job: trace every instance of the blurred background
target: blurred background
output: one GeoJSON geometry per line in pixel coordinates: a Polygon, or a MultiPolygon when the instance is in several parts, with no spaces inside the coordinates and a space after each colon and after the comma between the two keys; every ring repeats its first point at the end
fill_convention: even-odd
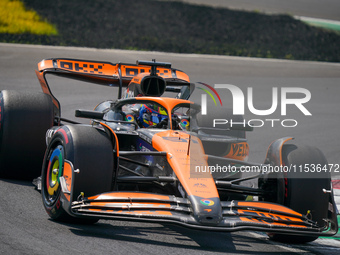
{"type": "Polygon", "coordinates": [[[285,1],[275,0],[214,0],[210,1],[196,0],[169,1],[161,0],[75,0],[71,1],[63,0],[56,1],[50,0],[41,1],[37,0],[0,0],[0,42],[11,42],[49,45],[90,47],[112,49],[122,49],[186,53],[213,54],[235,56],[340,62],[340,1],[334,0],[319,1],[315,0],[289,0],[285,1]]]}

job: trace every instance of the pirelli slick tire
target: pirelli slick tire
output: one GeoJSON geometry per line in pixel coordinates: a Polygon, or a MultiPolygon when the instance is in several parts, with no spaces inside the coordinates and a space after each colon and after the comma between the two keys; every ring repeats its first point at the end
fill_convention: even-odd
{"type": "MultiPolygon", "coordinates": [[[[315,222],[321,227],[325,226],[326,223],[323,219],[327,218],[328,210],[328,206],[331,194],[323,191],[331,191],[331,177],[328,168],[328,164],[326,159],[322,152],[317,148],[308,146],[299,146],[288,144],[283,146],[282,150],[283,164],[297,170],[295,171],[286,172],[284,179],[284,191],[281,193],[284,194],[283,204],[288,207],[307,216],[310,219],[315,222]]],[[[270,238],[277,241],[289,243],[304,243],[313,241],[317,239],[317,236],[308,236],[277,234],[269,234],[270,238]]]]}
{"type": "Polygon", "coordinates": [[[31,180],[41,174],[42,163],[46,146],[45,135],[47,130],[52,126],[54,121],[52,100],[48,95],[38,92],[26,92],[18,91],[4,90],[0,92],[0,178],[23,179],[27,179],[31,180]]]}
{"type": "MultiPolygon", "coordinates": [[[[214,131],[213,123],[215,119],[223,119],[228,120],[229,123],[232,118],[234,123],[243,123],[244,119],[242,115],[234,115],[231,109],[222,107],[224,108],[218,108],[216,111],[210,112],[206,115],[200,115],[202,114],[197,115],[197,123],[199,127],[203,127],[212,128],[212,129],[203,130],[203,132],[212,135],[220,135],[236,137],[241,138],[245,138],[245,130],[227,130],[230,126],[228,123],[224,125],[219,125],[214,131]]],[[[203,142],[205,152],[210,155],[221,156],[225,156],[228,152],[230,144],[228,143],[222,143],[206,141],[207,142],[203,142]]]]}
{"type": "Polygon", "coordinates": [[[41,189],[43,204],[46,211],[53,220],[72,223],[89,224],[97,222],[99,219],[87,218],[76,218],[69,215],[62,206],[61,197],[61,193],[60,178],[63,174],[65,160],[71,162],[75,170],[80,172],[74,175],[73,186],[73,202],[81,194],[87,197],[110,191],[111,189],[113,170],[113,149],[112,144],[106,133],[90,126],[84,125],[68,125],[62,127],[57,130],[51,139],[45,156],[41,180],[42,184],[41,189]]]}

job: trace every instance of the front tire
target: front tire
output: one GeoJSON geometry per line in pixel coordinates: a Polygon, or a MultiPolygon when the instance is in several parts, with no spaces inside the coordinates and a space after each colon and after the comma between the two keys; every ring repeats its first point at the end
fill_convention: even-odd
{"type": "MultiPolygon", "coordinates": [[[[331,177],[329,171],[312,172],[312,168],[305,169],[309,171],[300,172],[300,166],[308,166],[317,165],[328,168],[328,163],[324,155],[318,148],[307,146],[298,146],[291,144],[282,146],[282,158],[284,166],[296,166],[299,171],[289,171],[284,177],[284,189],[281,193],[285,196],[282,200],[284,205],[300,213],[308,216],[321,227],[325,226],[325,223],[323,219],[327,218],[328,210],[328,206],[330,193],[324,193],[322,189],[331,190],[331,177]]],[[[317,239],[317,236],[304,236],[280,234],[269,234],[270,238],[276,241],[291,243],[304,243],[313,241],[317,239]]]]}
{"type": "Polygon", "coordinates": [[[73,186],[73,200],[76,200],[78,195],[82,193],[87,197],[110,191],[111,189],[113,169],[113,149],[112,144],[105,132],[99,130],[90,126],[80,125],[68,126],[64,126],[56,131],[51,140],[44,161],[42,176],[42,198],[44,207],[46,211],[53,220],[60,221],[78,223],[96,223],[98,219],[89,218],[87,219],[74,218],[65,211],[61,203],[61,189],[59,179],[63,174],[65,160],[70,161],[73,165],[75,170],[79,169],[79,173],[74,175],[73,186]]]}

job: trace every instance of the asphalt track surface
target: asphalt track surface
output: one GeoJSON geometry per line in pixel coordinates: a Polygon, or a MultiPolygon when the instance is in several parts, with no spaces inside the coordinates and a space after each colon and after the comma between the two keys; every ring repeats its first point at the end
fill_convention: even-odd
{"type": "Polygon", "coordinates": [[[324,19],[340,21],[340,1],[336,0],[208,0],[210,1],[202,0],[178,0],[180,1],[195,4],[207,5],[215,7],[221,7],[239,10],[253,11],[257,11],[266,13],[271,14],[287,14],[295,16],[301,16],[324,19]]]}
{"type": "MultiPolygon", "coordinates": [[[[330,163],[336,164],[340,163],[339,128],[340,64],[296,61],[255,59],[219,56],[179,54],[74,48],[0,44],[0,90],[9,89],[37,91],[41,90],[34,72],[37,63],[44,58],[62,57],[114,62],[134,63],[138,59],[150,60],[155,58],[159,61],[171,62],[174,67],[186,71],[194,82],[200,81],[210,84],[232,84],[240,87],[245,94],[247,87],[253,87],[255,96],[254,101],[255,106],[262,109],[270,108],[272,87],[300,87],[308,89],[313,97],[305,106],[313,116],[304,116],[295,106],[287,107],[287,116],[281,117],[279,110],[269,118],[288,118],[298,120],[298,126],[293,128],[263,126],[248,134],[250,146],[250,161],[263,162],[267,148],[271,141],[279,137],[290,136],[296,137],[296,142],[317,146],[324,152],[330,163]]],[[[227,252],[233,254],[339,254],[340,242],[335,240],[321,239],[306,245],[288,245],[270,241],[263,233],[253,232],[218,233],[190,230],[178,226],[101,220],[97,224],[90,226],[57,223],[50,220],[42,205],[40,193],[36,191],[30,182],[7,180],[0,180],[0,254],[161,254],[221,254],[227,252]]],[[[115,89],[61,78],[51,78],[51,89],[60,100],[64,117],[72,118],[75,109],[82,108],[91,109],[100,101],[116,98],[115,89]]],[[[229,92],[218,90],[226,106],[231,99],[229,92]]],[[[253,119],[258,117],[246,112],[245,119],[253,119]]],[[[194,94],[194,100],[199,102],[200,94],[194,94]]],[[[216,107],[210,102],[209,109],[216,107]]]]}

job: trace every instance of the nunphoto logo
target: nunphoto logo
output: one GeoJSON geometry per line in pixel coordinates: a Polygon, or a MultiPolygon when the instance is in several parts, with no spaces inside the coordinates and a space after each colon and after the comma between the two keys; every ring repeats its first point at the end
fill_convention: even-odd
{"type": "Polygon", "coordinates": [[[268,116],[274,113],[280,105],[280,116],[287,116],[287,105],[293,105],[306,116],[312,116],[311,112],[305,107],[305,104],[310,101],[311,97],[310,91],[304,88],[296,87],[283,87],[279,88],[275,87],[272,88],[272,97],[267,99],[271,101],[271,107],[267,109],[255,109],[254,103],[253,88],[248,86],[246,97],[240,88],[231,84],[215,84],[214,87],[204,83],[198,83],[205,86],[206,88],[197,87],[200,89],[207,93],[207,94],[202,94],[201,99],[202,115],[207,115],[207,95],[208,94],[212,99],[216,107],[217,103],[213,94],[217,97],[222,107],[223,105],[221,98],[216,89],[226,89],[231,93],[233,105],[232,110],[233,115],[245,115],[245,104],[248,108],[249,112],[257,116],[267,116],[267,118],[262,118],[246,120],[245,119],[241,122],[236,122],[231,119],[225,119],[221,118],[217,119],[213,119],[213,127],[223,127],[220,125],[228,125],[231,127],[235,126],[254,127],[263,127],[266,123],[273,127],[279,123],[284,127],[296,127],[299,122],[295,119],[280,119],[268,118],[268,116]],[[212,93],[207,89],[210,89],[213,93],[212,93]],[[280,91],[280,97],[279,94],[279,89],[280,91]]]}

